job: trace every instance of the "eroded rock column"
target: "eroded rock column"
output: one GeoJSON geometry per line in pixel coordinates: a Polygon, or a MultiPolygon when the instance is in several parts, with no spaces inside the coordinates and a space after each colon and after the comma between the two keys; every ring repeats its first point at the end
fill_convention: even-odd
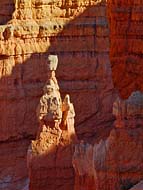
{"type": "Polygon", "coordinates": [[[45,66],[47,55],[51,52],[58,54],[60,65],[57,75],[61,88],[62,95],[70,93],[77,113],[76,118],[76,123],[78,135],[90,141],[99,135],[97,129],[101,130],[103,128],[109,130],[109,126],[114,121],[111,113],[112,105],[114,98],[114,88],[112,82],[109,57],[109,31],[106,12],[106,5],[105,0],[93,1],[95,0],[62,1],[44,0],[17,0],[15,5],[11,0],[6,0],[0,2],[0,10],[4,16],[0,19],[2,24],[8,21],[8,25],[4,25],[0,26],[0,117],[1,122],[0,133],[0,138],[4,152],[0,158],[1,162],[1,170],[6,171],[0,176],[0,180],[7,184],[8,190],[12,190],[10,186],[17,186],[18,190],[23,188],[21,181],[25,178],[27,181],[26,158],[26,150],[29,145],[28,142],[35,137],[36,132],[38,125],[35,112],[39,99],[42,95],[42,90],[47,78],[47,72],[45,66]],[[6,163],[4,158],[7,153],[4,148],[4,141],[6,148],[11,140],[15,150],[20,149],[21,151],[15,152],[9,163],[6,163]],[[16,160],[22,167],[22,176],[19,172],[19,167],[12,167],[16,160]],[[11,16],[7,18],[6,13],[10,7],[11,16]],[[8,173],[12,173],[12,177],[8,178],[9,184],[6,179],[8,173]],[[28,141],[23,146],[22,139],[28,141]],[[24,147],[23,156],[20,153],[24,147]],[[9,166],[11,166],[11,172],[9,172],[9,166]],[[20,141],[19,143],[14,141],[20,141]]]}
{"type": "Polygon", "coordinates": [[[31,142],[31,146],[28,151],[28,160],[30,183],[30,190],[40,190],[38,189],[47,190],[47,189],[54,190],[58,189],[65,190],[73,190],[74,182],[74,171],[72,165],[72,153],[73,155],[72,147],[73,143],[77,141],[74,129],[74,118],[75,114],[73,105],[70,101],[69,95],[66,95],[64,101],[62,102],[57,81],[55,76],[55,72],[57,65],[58,60],[56,55],[50,55],[48,58],[49,77],[43,89],[44,93],[40,100],[37,110],[37,114],[39,121],[39,127],[36,140],[31,142]]]}

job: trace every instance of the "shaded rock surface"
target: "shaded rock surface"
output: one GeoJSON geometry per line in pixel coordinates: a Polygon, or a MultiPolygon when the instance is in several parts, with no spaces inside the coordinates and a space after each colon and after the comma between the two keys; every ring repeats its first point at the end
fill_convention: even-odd
{"type": "Polygon", "coordinates": [[[110,36],[111,40],[110,53],[111,63],[112,67],[113,79],[115,85],[119,90],[122,97],[125,98],[129,97],[132,92],[138,90],[143,90],[143,76],[142,78],[143,70],[143,62],[142,53],[143,45],[142,41],[143,29],[142,22],[143,6],[142,1],[138,0],[135,1],[131,0],[126,1],[118,0],[116,1],[112,0],[108,0],[108,11],[110,26],[110,36]]]}
{"type": "Polygon", "coordinates": [[[8,26],[1,26],[0,33],[1,39],[0,43],[1,81],[0,80],[1,92],[0,94],[2,107],[6,107],[0,111],[2,126],[1,128],[2,132],[1,140],[5,140],[11,138],[20,138],[26,135],[32,135],[36,133],[38,124],[36,120],[35,110],[42,92],[42,88],[47,79],[48,72],[45,66],[47,56],[51,51],[58,55],[59,59],[59,66],[57,74],[62,94],[70,93],[73,103],[75,103],[75,110],[79,113],[76,117],[76,123],[77,133],[88,138],[95,135],[97,128],[110,126],[113,119],[111,112],[112,108],[112,103],[114,99],[114,89],[112,81],[109,57],[109,31],[106,10],[106,6],[105,2],[83,1],[69,5],[65,2],[64,4],[54,2],[53,6],[47,2],[37,1],[27,5],[25,0],[25,4],[20,8],[16,7],[13,17],[8,26]],[[30,8],[28,6],[32,6],[33,16],[30,18],[19,18],[24,11],[30,8]],[[63,14],[65,11],[65,15],[60,15],[60,9],[63,14]],[[11,128],[11,123],[15,127],[11,128]],[[50,15],[43,14],[48,12],[50,15]],[[19,9],[23,12],[20,14],[19,9]],[[10,127],[11,133],[8,132],[10,127]],[[67,15],[66,12],[70,11],[67,15]],[[20,109],[22,111],[16,111],[20,109]]]}
{"type": "Polygon", "coordinates": [[[143,188],[143,181],[142,181],[136,185],[132,188],[129,190],[142,190],[143,188]]]}
{"type": "Polygon", "coordinates": [[[73,158],[73,165],[75,169],[76,177],[75,186],[75,190],[87,190],[91,189],[115,190],[113,189],[122,190],[126,190],[130,188],[137,183],[143,179],[143,129],[142,125],[143,119],[140,109],[143,105],[143,101],[142,100],[143,94],[139,92],[134,92],[127,100],[123,100],[120,98],[114,103],[113,112],[116,117],[116,119],[114,127],[111,131],[109,137],[101,140],[92,144],[88,144],[83,141],[75,147],[75,152],[73,158]],[[137,124],[141,121],[141,125],[137,124]],[[125,109],[127,114],[125,116],[125,109]],[[118,106],[116,105],[118,101],[118,106]],[[128,108],[127,110],[124,108],[128,108]]]}
{"type": "MultiPolygon", "coordinates": [[[[75,1],[31,1],[27,0],[21,1],[15,0],[14,2],[6,0],[5,2],[0,1],[0,23],[6,25],[0,25],[0,113],[0,119],[1,123],[0,132],[0,141],[6,143],[6,147],[8,141],[14,141],[20,139],[30,139],[35,138],[38,126],[38,122],[36,116],[36,109],[43,92],[42,90],[48,77],[49,73],[46,66],[47,57],[50,52],[58,55],[59,59],[59,65],[57,75],[61,89],[62,97],[68,92],[75,106],[76,118],[76,129],[78,136],[83,138],[87,141],[92,141],[97,134],[97,129],[106,128],[110,128],[114,118],[111,113],[112,107],[112,103],[114,100],[114,88],[112,82],[111,71],[109,57],[109,30],[106,12],[106,5],[105,1],[83,1],[85,0],[75,1]]],[[[26,172],[26,164],[22,171],[26,172]]],[[[16,160],[19,154],[15,154],[16,160]]],[[[5,164],[5,170],[8,170],[5,164]]]]}
{"type": "Polygon", "coordinates": [[[6,1],[1,1],[0,4],[0,25],[5,24],[10,20],[12,19],[12,13],[14,12],[15,8],[14,4],[14,0],[4,0],[6,1]]]}
{"type": "Polygon", "coordinates": [[[29,145],[30,141],[31,140],[19,140],[19,141],[3,143],[0,144],[0,189],[3,190],[18,190],[23,189],[24,185],[28,187],[28,178],[27,174],[28,172],[26,168],[27,162],[27,146],[29,145]]]}
{"type": "MultiPolygon", "coordinates": [[[[46,66],[47,58],[47,54],[52,53],[57,54],[59,58],[59,65],[57,75],[61,89],[62,97],[68,92],[75,106],[76,116],[76,131],[79,138],[84,140],[83,144],[77,146],[77,153],[80,146],[83,147],[87,145],[87,152],[81,162],[80,154],[74,156],[74,165],[76,173],[76,179],[75,188],[92,190],[93,187],[107,189],[128,189],[136,183],[142,178],[141,168],[142,150],[141,146],[142,140],[142,119],[140,115],[133,116],[135,112],[142,109],[135,106],[127,111],[123,100],[123,111],[120,104],[121,111],[133,114],[131,118],[119,115],[114,124],[116,128],[111,131],[113,124],[114,118],[112,114],[112,106],[116,96],[112,80],[110,64],[110,58],[111,62],[114,82],[122,97],[126,98],[135,90],[142,90],[142,1],[136,1],[107,0],[108,8],[105,0],[95,1],[90,0],[66,1],[51,1],[35,0],[11,1],[7,0],[0,3],[0,23],[5,25],[0,25],[0,119],[1,123],[0,132],[0,140],[3,147],[9,145],[9,141],[19,149],[19,145],[14,142],[23,139],[24,149],[20,145],[20,151],[24,151],[22,157],[16,152],[11,159],[13,164],[17,159],[23,169],[23,174],[19,173],[19,164],[9,170],[9,162],[5,162],[3,158],[4,154],[0,155],[1,163],[2,179],[0,184],[3,189],[15,190],[15,187],[19,187],[27,185],[26,168],[26,147],[29,147],[25,139],[35,138],[38,127],[38,122],[36,118],[36,108],[43,93],[42,89],[49,76],[49,72],[46,66]],[[91,171],[87,171],[87,167],[82,168],[82,163],[90,163],[94,154],[99,161],[93,165],[98,168],[99,172],[90,165],[91,171]],[[128,155],[123,151],[123,158],[118,156],[124,147],[120,140],[124,141],[126,151],[128,155]],[[102,169],[107,171],[106,164],[109,165],[110,176],[106,176],[102,169]],[[110,43],[109,40],[109,26],[107,16],[107,7],[110,26],[110,43]],[[136,156],[139,157],[139,167],[136,167],[136,156]],[[129,163],[129,167],[123,166],[120,162],[129,163]],[[7,175],[9,173],[15,173],[12,178],[7,175]],[[118,167],[116,161],[116,157],[118,157],[118,167]],[[135,150],[135,155],[130,154],[135,150]],[[102,162],[100,159],[101,154],[103,158],[102,162]],[[111,51],[109,59],[109,47],[111,51]],[[114,147],[118,154],[113,151],[114,147]],[[116,139],[119,144],[115,143],[116,139]],[[107,161],[105,158],[107,154],[107,161]]],[[[71,140],[69,136],[69,132],[60,135],[63,140],[62,145],[55,140],[53,143],[54,148],[51,152],[52,158],[33,156],[33,168],[31,168],[31,176],[35,177],[31,183],[31,187],[35,184],[34,188],[45,187],[46,178],[54,179],[50,185],[55,183],[54,175],[59,176],[60,171],[61,178],[56,177],[58,187],[71,189],[74,185],[74,173],[71,161],[72,151],[70,146],[71,140]],[[43,172],[43,167],[42,162],[46,164],[55,157],[55,149],[60,152],[58,157],[61,162],[51,163],[53,170],[50,174],[46,173],[47,178],[41,177],[39,171],[43,172]],[[68,181],[68,187],[61,185],[68,181]],[[62,160],[67,155],[67,162],[62,160]],[[61,172],[65,165],[65,171],[61,172]],[[33,172],[37,172],[35,176],[33,172]],[[66,174],[67,178],[63,178],[66,174]],[[62,147],[57,149],[57,146],[62,147]]],[[[42,128],[41,133],[42,140],[39,142],[38,147],[45,147],[45,141],[54,135],[49,131],[45,133],[42,128]]],[[[6,152],[14,150],[10,145],[6,152]]],[[[58,134],[62,133],[60,128],[59,128],[58,134]]],[[[58,188],[54,186],[50,188],[58,188]]],[[[45,169],[48,170],[49,166],[45,169]]]]}

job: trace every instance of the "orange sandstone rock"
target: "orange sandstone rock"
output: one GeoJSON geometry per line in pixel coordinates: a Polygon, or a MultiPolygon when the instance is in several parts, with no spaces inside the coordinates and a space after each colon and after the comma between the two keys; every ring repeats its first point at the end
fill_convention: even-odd
{"type": "Polygon", "coordinates": [[[46,57],[51,52],[57,54],[59,58],[59,66],[57,74],[63,97],[66,93],[70,93],[72,100],[75,105],[75,110],[79,113],[76,117],[76,128],[79,136],[84,136],[88,141],[88,137],[95,135],[98,128],[107,126],[109,127],[113,120],[111,112],[113,103],[115,96],[111,72],[109,56],[109,30],[106,12],[106,5],[105,1],[85,1],[80,1],[67,3],[63,1],[58,2],[54,1],[52,5],[49,1],[16,1],[15,10],[13,14],[13,19],[6,25],[0,27],[0,65],[1,75],[0,86],[1,90],[0,95],[2,101],[2,105],[5,104],[5,109],[0,110],[0,114],[2,117],[2,123],[3,137],[0,138],[4,141],[12,137],[16,139],[23,137],[23,134],[30,135],[35,135],[38,124],[34,110],[36,109],[39,99],[42,94],[42,89],[47,79],[48,72],[46,66],[46,57]],[[16,112],[17,101],[24,106],[20,107],[22,114],[19,116],[16,112]],[[32,17],[27,18],[25,11],[32,6],[32,17]],[[10,123],[5,122],[8,117],[13,118],[10,123]],[[7,112],[11,103],[14,109],[7,112]],[[24,14],[27,19],[19,17],[24,14]],[[21,128],[19,128],[18,120],[21,124],[21,128]],[[11,128],[11,134],[7,131],[11,128]],[[12,129],[11,124],[16,126],[12,129]],[[65,13],[64,15],[59,15],[65,13]]]}
{"type": "Polygon", "coordinates": [[[76,143],[77,139],[75,134],[74,125],[74,118],[75,114],[73,105],[70,101],[69,96],[67,94],[62,104],[61,97],[59,91],[59,87],[57,81],[55,77],[55,72],[57,65],[57,56],[53,55],[49,55],[49,62],[48,67],[51,73],[51,77],[48,79],[46,84],[44,88],[44,93],[40,100],[37,110],[37,115],[39,119],[39,127],[37,136],[36,140],[32,142],[31,146],[28,151],[28,162],[29,170],[30,186],[30,190],[49,189],[54,190],[58,188],[63,189],[73,189],[74,183],[74,171],[72,165],[72,144],[76,143]]]}
{"type": "MultiPolygon", "coordinates": [[[[104,0],[100,1],[83,0],[73,1],[56,1],[34,0],[30,1],[24,0],[18,0],[12,1],[6,0],[0,2],[0,23],[6,25],[0,25],[0,115],[0,141],[4,142],[7,146],[8,141],[22,140],[35,138],[38,125],[38,123],[35,111],[43,93],[42,90],[49,76],[49,72],[46,66],[48,53],[58,54],[59,60],[59,65],[57,75],[59,81],[62,98],[68,93],[74,105],[76,114],[76,130],[79,137],[87,141],[91,141],[96,137],[100,136],[101,129],[103,128],[108,131],[112,126],[114,118],[111,112],[112,108],[112,104],[115,98],[110,66],[109,53],[109,30],[106,11],[106,4],[104,0]]],[[[64,129],[66,124],[73,125],[69,118],[67,121],[61,121],[64,129]]],[[[23,173],[27,172],[25,163],[24,161],[23,173]]],[[[15,160],[19,159],[19,155],[15,153],[15,160]]],[[[8,167],[4,164],[6,172],[8,167]]],[[[68,114],[65,111],[64,118],[68,114]]],[[[71,135],[73,132],[70,127],[70,132],[71,135]]]]}

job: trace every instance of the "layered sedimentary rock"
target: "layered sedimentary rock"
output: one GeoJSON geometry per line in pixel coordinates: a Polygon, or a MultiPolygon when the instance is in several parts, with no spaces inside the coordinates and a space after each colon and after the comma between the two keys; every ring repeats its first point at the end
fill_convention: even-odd
{"type": "MultiPolygon", "coordinates": [[[[106,5],[105,1],[42,1],[16,0],[13,2],[8,0],[0,3],[0,23],[5,25],[0,25],[0,116],[1,125],[0,130],[0,141],[7,143],[9,141],[22,140],[34,138],[38,127],[38,123],[35,111],[43,92],[42,90],[49,74],[46,67],[47,55],[51,52],[57,54],[59,58],[59,65],[57,75],[61,89],[62,96],[69,92],[75,106],[75,110],[78,114],[76,116],[76,128],[78,135],[88,141],[99,135],[96,128],[109,128],[113,122],[113,118],[111,112],[114,96],[109,57],[109,31],[106,10],[106,5]],[[3,14],[4,9],[8,10],[3,14]]],[[[17,158],[18,154],[15,155],[14,162],[17,158]]],[[[26,171],[26,166],[22,168],[26,171]]],[[[16,174],[16,169],[13,170],[16,174]]],[[[13,181],[18,180],[13,178],[13,181]]]]}
{"type": "Polygon", "coordinates": [[[45,1],[22,1],[19,5],[17,1],[13,15],[13,20],[9,21],[9,25],[1,26],[0,31],[1,40],[0,42],[1,82],[0,80],[1,91],[0,95],[1,99],[1,106],[5,105],[5,109],[0,110],[2,125],[1,129],[4,135],[0,137],[2,141],[11,138],[20,138],[24,136],[35,134],[37,125],[35,110],[42,92],[43,87],[48,75],[45,65],[47,55],[50,51],[58,54],[59,60],[59,65],[57,77],[59,78],[59,83],[61,87],[62,94],[70,93],[75,106],[75,110],[79,113],[76,118],[76,123],[78,134],[85,135],[86,138],[95,135],[97,128],[102,127],[109,126],[113,119],[111,113],[113,97],[113,87],[111,75],[109,56],[109,32],[106,11],[106,6],[105,2],[91,1],[83,1],[67,3],[67,1],[61,3],[45,1]],[[11,133],[7,130],[11,128],[11,133]],[[21,109],[21,115],[18,110],[21,109]],[[9,107],[13,107],[12,111],[9,107]],[[108,104],[108,106],[103,105],[108,104]],[[11,127],[12,125],[16,127],[11,127]]]}
{"type": "MultiPolygon", "coordinates": [[[[110,132],[113,123],[112,106],[115,96],[111,73],[109,55],[109,29],[106,11],[106,1],[102,0],[98,1],[87,0],[69,1],[15,0],[14,3],[7,0],[0,3],[0,24],[8,23],[0,26],[0,119],[1,123],[0,132],[0,140],[6,148],[11,140],[12,146],[21,147],[24,142],[26,148],[19,148],[24,153],[21,157],[18,152],[10,158],[12,163],[18,162],[23,164],[23,174],[20,173],[18,167],[11,167],[10,163],[5,163],[3,156],[0,156],[1,164],[1,168],[5,171],[1,176],[1,182],[3,189],[15,190],[15,185],[20,189],[27,185],[26,176],[26,157],[25,153],[28,146],[27,140],[36,136],[36,132],[38,127],[38,123],[35,110],[43,93],[42,89],[50,75],[46,65],[47,59],[47,55],[52,52],[58,55],[59,59],[59,66],[57,74],[63,97],[68,91],[75,106],[76,113],[76,130],[79,138],[84,140],[77,146],[73,161],[76,173],[76,178],[75,189],[87,189],[91,190],[96,187],[103,189],[126,189],[139,181],[142,177],[141,169],[142,149],[142,120],[141,115],[135,116],[133,110],[133,117],[123,117],[120,114],[115,123],[115,129],[110,132]],[[125,145],[126,150],[123,155],[118,156],[125,145]],[[138,163],[139,167],[136,167],[136,158],[139,157],[138,163]],[[88,166],[83,169],[83,164],[88,166]],[[10,173],[7,167],[10,165],[10,173]],[[136,154],[131,154],[133,150],[136,154]],[[85,151],[85,155],[81,154],[85,151]]],[[[141,21],[142,23],[142,1],[118,1],[108,0],[108,16],[110,22],[111,38],[111,58],[114,83],[123,97],[127,98],[134,89],[142,89],[142,45],[141,41],[142,31],[141,21]]],[[[73,168],[71,162],[72,152],[70,143],[74,142],[70,135],[71,131],[60,127],[65,125],[63,121],[62,125],[55,125],[56,132],[43,127],[32,145],[32,157],[29,157],[30,175],[31,180],[30,184],[30,188],[45,188],[45,184],[50,188],[57,188],[57,185],[68,189],[73,188],[74,184],[74,179],[73,168]],[[39,176],[46,164],[46,172],[50,165],[52,172],[39,176]],[[49,143],[52,148],[50,155],[49,153],[49,143]],[[48,153],[44,156],[45,149],[48,149],[48,153]],[[60,171],[60,179],[57,177],[60,171]],[[50,162],[54,157],[54,162],[50,162]],[[50,138],[55,140],[49,141],[50,138]],[[44,180],[42,176],[46,176],[44,180]]],[[[114,105],[114,111],[118,103],[123,109],[121,113],[128,113],[125,102],[119,99],[114,105]]],[[[9,152],[14,149],[10,145],[9,152]]]]}
{"type": "Polygon", "coordinates": [[[75,190],[90,190],[94,189],[99,190],[103,189],[104,190],[125,190],[129,189],[143,179],[143,142],[143,107],[143,94],[137,91],[133,93],[127,100],[123,100],[119,97],[115,102],[113,108],[113,114],[117,117],[114,125],[114,129],[112,129],[108,138],[104,139],[102,138],[98,141],[93,144],[88,144],[83,141],[75,147],[75,152],[73,158],[73,165],[75,169],[76,177],[75,186],[75,190]]]}
{"type": "Polygon", "coordinates": [[[115,86],[118,88],[120,93],[123,98],[127,98],[133,91],[138,90],[143,90],[143,62],[142,56],[143,46],[142,38],[143,32],[143,28],[142,24],[143,18],[142,16],[143,12],[143,6],[142,1],[138,0],[135,1],[131,0],[126,1],[118,0],[116,1],[112,0],[108,0],[108,11],[110,26],[110,32],[111,42],[110,55],[112,67],[113,78],[115,86]]]}
{"type": "Polygon", "coordinates": [[[72,190],[74,185],[74,171],[72,165],[72,153],[73,155],[72,147],[73,143],[78,142],[75,134],[74,123],[74,118],[75,114],[73,105],[70,101],[69,95],[66,95],[64,100],[62,104],[62,102],[57,81],[55,77],[55,72],[57,64],[57,56],[51,55],[49,57],[49,62],[48,66],[51,74],[44,87],[44,93],[40,100],[37,110],[37,115],[39,119],[39,126],[36,140],[32,142],[31,146],[28,151],[28,162],[29,170],[30,186],[30,190],[38,190],[40,189],[45,190],[49,189],[52,190],[59,189],[64,190],[68,190],[66,189],[72,190]]]}

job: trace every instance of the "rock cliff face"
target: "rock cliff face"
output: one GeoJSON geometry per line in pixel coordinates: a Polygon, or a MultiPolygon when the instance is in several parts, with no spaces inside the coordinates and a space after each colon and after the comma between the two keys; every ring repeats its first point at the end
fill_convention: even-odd
{"type": "Polygon", "coordinates": [[[0,185],[0,189],[3,190],[27,190],[28,188],[29,181],[27,176],[28,172],[27,167],[26,169],[27,161],[27,148],[29,145],[30,141],[26,139],[22,139],[22,140],[11,142],[0,143],[0,185]],[[22,189],[25,187],[27,189],[22,189]]]}
{"type": "Polygon", "coordinates": [[[114,124],[114,127],[111,131],[109,137],[105,139],[101,138],[100,141],[96,142],[93,144],[88,144],[83,141],[75,147],[75,152],[73,156],[73,165],[75,169],[76,176],[75,185],[75,190],[89,190],[93,189],[100,190],[115,190],[113,189],[122,190],[127,190],[131,188],[135,184],[139,182],[143,179],[143,130],[143,111],[142,113],[143,105],[143,100],[142,102],[143,95],[139,92],[134,92],[127,100],[123,100],[119,98],[115,101],[113,108],[113,113],[116,117],[116,120],[114,124]]]}
{"type": "MultiPolygon", "coordinates": [[[[46,67],[47,55],[51,53],[57,54],[59,58],[59,65],[57,73],[62,96],[68,92],[75,106],[76,118],[76,130],[79,138],[82,138],[87,141],[91,141],[102,132],[100,128],[105,128],[108,132],[114,119],[111,112],[114,99],[114,88],[112,82],[109,55],[109,31],[106,10],[106,5],[105,1],[87,1],[83,0],[79,1],[40,1],[15,0],[14,2],[10,1],[0,2],[0,13],[6,8],[5,14],[10,16],[1,15],[1,24],[6,24],[0,26],[0,114],[1,127],[0,128],[0,141],[4,143],[10,142],[28,139],[35,138],[38,126],[38,122],[36,118],[36,108],[42,95],[42,91],[49,74],[46,67]]],[[[13,161],[20,156],[16,155],[13,161]]],[[[13,186],[8,188],[12,190],[13,186]]],[[[16,177],[13,181],[17,181],[16,177]]],[[[4,180],[4,175],[1,179],[4,180]]]]}
{"type": "Polygon", "coordinates": [[[50,53],[58,55],[59,63],[57,74],[62,97],[69,93],[74,104],[76,113],[75,124],[76,131],[78,138],[81,142],[76,146],[74,155],[71,146],[73,142],[69,136],[69,130],[61,134],[62,129],[57,128],[56,139],[59,134],[63,142],[55,140],[53,143],[53,150],[45,156],[41,152],[47,146],[46,141],[50,138],[54,138],[52,132],[44,128],[37,134],[42,136],[40,141],[37,136],[34,146],[38,153],[29,153],[30,183],[30,188],[35,190],[39,188],[43,189],[47,187],[53,189],[58,185],[66,189],[75,188],[75,190],[109,189],[128,189],[143,178],[141,173],[142,165],[142,116],[135,113],[142,113],[142,109],[135,108],[136,102],[131,103],[131,118],[127,108],[128,103],[120,98],[114,103],[114,113],[117,117],[113,127],[114,118],[112,112],[113,103],[117,95],[114,89],[114,84],[122,98],[128,98],[134,90],[142,90],[142,44],[141,40],[142,36],[142,1],[100,0],[79,0],[75,1],[67,0],[6,0],[0,3],[0,106],[0,141],[1,151],[0,158],[1,164],[0,168],[2,172],[0,175],[0,189],[5,190],[13,190],[27,188],[28,180],[28,176],[26,166],[26,150],[30,143],[30,139],[35,138],[38,128],[38,121],[36,115],[36,109],[40,101],[43,94],[43,89],[50,74],[47,65],[47,58],[50,53]],[[48,170],[51,165],[52,171],[44,174],[45,178],[40,177],[41,173],[48,170]],[[57,161],[50,163],[56,156],[58,151],[57,161]],[[119,155],[124,146],[126,151],[119,155]],[[74,183],[74,172],[73,167],[75,168],[75,186],[74,183]],[[13,152],[8,158],[8,152],[13,152]],[[61,178],[57,179],[60,171],[61,178]],[[47,178],[51,180],[48,185],[47,178]],[[40,168],[46,167],[45,171],[40,168]],[[73,166],[72,165],[72,156],[73,154],[73,166]],[[56,179],[56,186],[53,185],[56,179]],[[63,160],[67,155],[67,160],[63,160]],[[67,183],[67,187],[62,185],[67,183]]]}
{"type": "Polygon", "coordinates": [[[110,29],[111,43],[110,54],[112,69],[114,85],[118,88],[120,93],[123,98],[129,97],[132,92],[138,90],[143,90],[143,79],[142,75],[143,69],[143,61],[142,56],[143,46],[142,39],[143,31],[142,20],[143,8],[142,1],[138,0],[135,1],[131,0],[126,1],[120,0],[115,1],[113,0],[108,0],[108,12],[110,24],[110,29]]]}
{"type": "Polygon", "coordinates": [[[110,126],[113,119],[111,112],[114,96],[109,57],[109,31],[106,12],[106,5],[104,1],[84,1],[70,2],[64,1],[57,3],[55,0],[51,5],[51,1],[20,1],[16,1],[15,8],[13,15],[13,20],[9,21],[9,25],[1,26],[0,33],[1,39],[0,44],[1,66],[1,76],[2,80],[0,82],[2,90],[1,93],[2,105],[5,104],[5,110],[1,109],[0,113],[2,122],[2,128],[4,136],[0,137],[2,141],[11,138],[20,138],[27,135],[35,134],[37,125],[35,111],[39,98],[42,94],[42,88],[47,79],[48,72],[45,69],[45,64],[48,53],[53,52],[59,56],[59,66],[57,74],[61,88],[62,94],[66,94],[67,90],[70,92],[72,99],[75,104],[75,111],[79,113],[76,118],[76,123],[77,133],[87,138],[95,135],[98,127],[110,126]],[[8,130],[12,124],[15,127],[11,127],[11,134],[8,130]],[[8,123],[9,117],[14,119],[8,123]],[[9,106],[14,108],[12,111],[9,106]],[[27,101],[29,105],[27,107],[27,101]],[[108,106],[103,105],[108,104],[108,106]]]}

